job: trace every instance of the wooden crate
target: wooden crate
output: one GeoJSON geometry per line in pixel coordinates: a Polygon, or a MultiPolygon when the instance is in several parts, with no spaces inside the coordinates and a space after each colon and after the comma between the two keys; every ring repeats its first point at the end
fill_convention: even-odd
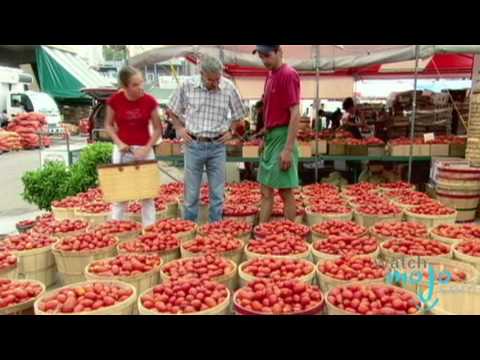
{"type": "Polygon", "coordinates": [[[390,145],[389,147],[389,151],[391,156],[409,156],[410,154],[410,145],[390,145]]]}
{"type": "Polygon", "coordinates": [[[299,154],[301,158],[311,158],[312,156],[312,149],[310,143],[299,143],[298,146],[299,150],[299,154]]]}
{"type": "Polygon", "coordinates": [[[329,143],[328,146],[328,154],[331,155],[345,155],[346,153],[346,145],[344,144],[333,144],[329,143]]]}
{"type": "Polygon", "coordinates": [[[159,171],[157,161],[153,160],[151,161],[145,161],[128,164],[112,165],[104,165],[98,167],[100,187],[103,192],[104,201],[112,203],[131,201],[155,198],[158,194],[158,190],[161,184],[159,171]]]}
{"type": "Polygon", "coordinates": [[[172,144],[168,142],[161,142],[161,143],[156,145],[155,148],[155,154],[158,156],[171,156],[172,154],[172,144]]]}
{"type": "Polygon", "coordinates": [[[385,154],[385,146],[383,145],[374,145],[372,146],[368,146],[368,156],[384,156],[385,154]]]}
{"type": "MultiPolygon", "coordinates": [[[[328,150],[328,144],[326,140],[320,140],[319,138],[318,143],[318,155],[322,155],[327,154],[328,150]]],[[[312,155],[317,155],[316,141],[314,140],[310,141],[310,142],[312,153],[312,155]]]]}
{"type": "Polygon", "coordinates": [[[346,145],[346,154],[352,156],[367,156],[368,154],[368,146],[364,145],[346,145]]]}
{"type": "Polygon", "coordinates": [[[413,156],[430,156],[431,152],[431,145],[429,144],[415,144],[413,147],[413,156]]]}
{"type": "Polygon", "coordinates": [[[259,156],[259,146],[253,146],[249,145],[247,146],[243,146],[242,150],[242,154],[244,158],[258,158],[259,156]]]}
{"type": "Polygon", "coordinates": [[[466,149],[466,144],[450,144],[450,157],[459,157],[463,158],[465,157],[466,149]]]}
{"type": "Polygon", "coordinates": [[[449,144],[431,144],[431,156],[449,156],[449,144]]]}

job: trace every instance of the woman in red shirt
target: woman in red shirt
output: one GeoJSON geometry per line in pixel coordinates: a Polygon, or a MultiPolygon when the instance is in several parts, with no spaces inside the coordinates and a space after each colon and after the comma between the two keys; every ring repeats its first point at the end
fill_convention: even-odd
{"type": "MultiPolygon", "coordinates": [[[[157,110],[158,104],[155,98],[144,91],[144,80],[140,71],[129,66],[124,66],[119,73],[120,91],[113,95],[107,102],[105,129],[116,145],[114,149],[113,160],[114,164],[145,160],[151,160],[155,158],[153,148],[162,134],[161,121],[157,110]],[[150,132],[150,124],[152,125],[153,133],[150,132]]],[[[155,205],[153,199],[142,201],[142,220],[145,227],[155,223],[155,205]]],[[[123,220],[127,202],[113,205],[113,220],[123,220]]]]}

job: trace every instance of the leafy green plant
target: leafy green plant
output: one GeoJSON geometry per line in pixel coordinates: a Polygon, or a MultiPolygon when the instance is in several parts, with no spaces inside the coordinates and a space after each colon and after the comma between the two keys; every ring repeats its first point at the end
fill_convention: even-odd
{"type": "Polygon", "coordinates": [[[24,185],[24,191],[22,195],[24,199],[30,203],[36,204],[41,210],[50,210],[52,201],[60,200],[70,195],[68,188],[68,184],[72,173],[64,163],[55,161],[46,163],[40,170],[26,172],[22,177],[22,181],[24,185]]]}
{"type": "Polygon", "coordinates": [[[69,192],[76,194],[87,190],[98,185],[98,179],[97,166],[103,164],[107,164],[111,163],[113,148],[113,144],[100,142],[89,146],[81,153],[79,161],[72,167],[72,175],[68,187],[69,192]]]}
{"type": "Polygon", "coordinates": [[[60,200],[68,196],[73,196],[98,185],[98,178],[97,167],[98,165],[111,163],[113,148],[112,143],[97,143],[87,147],[81,154],[79,161],[71,168],[67,167],[63,162],[49,162],[42,168],[38,170],[25,173],[22,178],[24,186],[23,198],[30,203],[37,205],[41,210],[51,210],[51,201],[60,200]]]}

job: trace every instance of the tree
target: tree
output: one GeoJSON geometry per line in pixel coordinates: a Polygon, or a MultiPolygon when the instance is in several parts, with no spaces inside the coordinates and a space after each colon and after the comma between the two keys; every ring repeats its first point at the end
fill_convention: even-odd
{"type": "Polygon", "coordinates": [[[121,61],[127,59],[129,56],[128,48],[127,45],[104,45],[103,48],[104,57],[106,61],[121,61]]]}

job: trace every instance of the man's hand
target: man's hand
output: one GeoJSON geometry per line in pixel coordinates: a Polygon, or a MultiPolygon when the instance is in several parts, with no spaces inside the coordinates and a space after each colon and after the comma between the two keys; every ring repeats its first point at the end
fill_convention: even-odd
{"type": "Polygon", "coordinates": [[[222,135],[222,137],[217,141],[220,143],[224,144],[233,138],[232,133],[231,131],[227,131],[227,132],[222,135]]]}
{"type": "Polygon", "coordinates": [[[140,161],[145,160],[149,153],[151,149],[147,146],[136,149],[134,152],[134,156],[135,160],[140,161]]]}
{"type": "Polygon", "coordinates": [[[281,154],[280,160],[281,162],[281,169],[284,171],[288,171],[292,165],[292,160],[293,162],[292,155],[292,151],[290,150],[283,150],[281,154]]]}
{"type": "Polygon", "coordinates": [[[178,132],[179,134],[186,144],[190,144],[194,141],[193,140],[190,135],[189,135],[184,127],[183,127],[178,130],[178,132]]]}

